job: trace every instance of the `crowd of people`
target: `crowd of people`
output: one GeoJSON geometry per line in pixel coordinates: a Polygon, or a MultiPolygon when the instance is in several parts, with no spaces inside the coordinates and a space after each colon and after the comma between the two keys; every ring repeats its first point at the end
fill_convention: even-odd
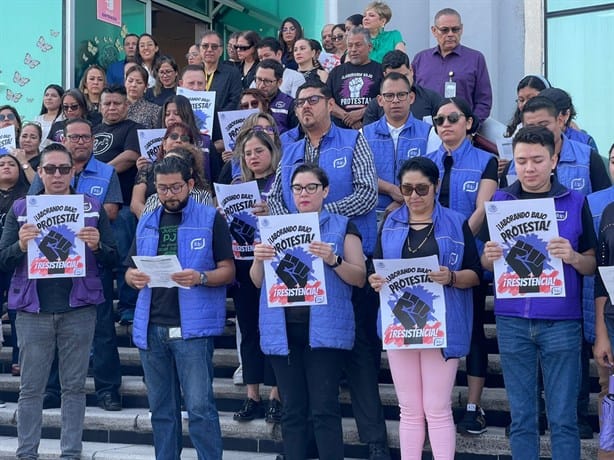
{"type": "MultiPolygon", "coordinates": [[[[304,460],[314,452],[322,459],[344,459],[339,389],[342,378],[347,382],[360,440],[368,446],[370,460],[391,459],[378,382],[382,345],[379,328],[379,294],[387,280],[376,271],[373,260],[437,257],[440,269],[428,272],[429,281],[442,285],[446,304],[447,347],[387,351],[400,411],[400,447],[402,459],[421,459],[426,433],[435,459],[454,459],[457,433],[478,436],[488,429],[481,401],[488,363],[484,326],[485,296],[492,295],[493,263],[502,257],[502,247],[490,238],[485,218],[485,202],[552,198],[557,212],[559,236],[547,242],[550,255],[563,261],[566,296],[554,298],[495,299],[498,344],[512,421],[507,430],[514,459],[539,459],[539,436],[549,426],[553,459],[580,459],[580,439],[594,436],[588,419],[588,361],[594,351],[603,397],[613,362],[614,308],[596,266],[612,266],[614,145],[609,152],[609,176],[592,137],[574,123],[576,113],[570,95],[539,75],[527,75],[517,84],[517,106],[504,135],[512,140],[513,158],[500,156],[496,147],[475,135],[492,108],[492,87],[483,54],[461,44],[463,25],[459,12],[448,7],[436,13],[431,30],[438,44],[409,58],[401,32],[385,28],[393,16],[389,5],[375,0],[343,23],[323,25],[320,40],[306,36],[297,18],[283,19],[277,37],[262,37],[252,29],[231,34],[226,45],[218,33],[209,29],[186,52],[187,66],[180,70],[174,57],[163,54],[152,34],[124,37],[125,58],[104,69],[94,64],[85,71],[77,89],[50,83],[44,90],[40,116],[25,123],[12,105],[0,106],[0,128],[14,125],[18,147],[0,155],[0,281],[12,329],[12,375],[21,377],[17,417],[18,459],[37,458],[44,408],[61,407],[61,457],[80,458],[85,407],[85,378],[91,367],[99,406],[106,411],[121,411],[121,373],[114,322],[132,326],[134,343],[139,349],[150,408],[156,459],[179,458],[182,446],[182,405],[187,412],[189,437],[200,459],[222,459],[222,436],[213,391],[213,338],[225,330],[227,296],[235,301],[239,363],[234,382],[246,385],[246,401],[233,418],[239,424],[259,418],[282,425],[283,451],[278,458],[304,460]],[[212,183],[235,184],[256,181],[261,198],[252,210],[255,216],[317,212],[322,240],[309,244],[309,253],[323,261],[328,304],[269,309],[263,268],[276,254],[267,242],[254,245],[253,260],[235,260],[228,225],[217,207],[212,183]],[[74,236],[85,243],[85,277],[28,279],[28,243],[38,238],[41,230],[27,219],[26,195],[83,195],[86,225],[74,236]],[[131,256],[175,255],[183,268],[170,276],[179,287],[148,287],[151,280],[131,256]],[[176,90],[215,91],[215,115],[212,131],[199,131],[190,101],[176,90]],[[244,121],[233,148],[224,144],[217,112],[241,109],[258,110],[244,121]],[[467,356],[467,409],[455,427],[451,398],[460,358],[467,356]],[[163,140],[154,162],[140,155],[137,129],[164,128],[163,140]],[[262,402],[260,385],[268,385],[266,403],[262,402]]],[[[614,452],[601,451],[600,458],[614,458],[614,452]]]]}

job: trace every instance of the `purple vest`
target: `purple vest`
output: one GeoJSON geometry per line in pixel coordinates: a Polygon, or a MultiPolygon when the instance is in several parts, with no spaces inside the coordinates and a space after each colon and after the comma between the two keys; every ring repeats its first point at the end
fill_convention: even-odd
{"type": "MultiPolygon", "coordinates": [[[[564,271],[566,296],[562,298],[545,297],[541,298],[495,299],[495,315],[518,317],[530,319],[570,320],[582,318],[582,304],[581,300],[582,284],[582,277],[571,265],[563,263],[564,271]]],[[[582,211],[585,198],[582,194],[565,188],[555,181],[552,185],[551,195],[554,199],[559,235],[569,240],[574,250],[578,251],[579,239],[583,232],[582,219],[582,211]]],[[[497,201],[516,200],[521,187],[517,182],[510,187],[496,192],[492,200],[497,201]]]]}

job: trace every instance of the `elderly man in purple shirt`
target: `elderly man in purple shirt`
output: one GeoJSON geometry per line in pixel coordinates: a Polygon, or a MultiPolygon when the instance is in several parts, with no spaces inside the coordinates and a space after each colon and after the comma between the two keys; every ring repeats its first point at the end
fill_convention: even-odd
{"type": "Polygon", "coordinates": [[[461,45],[460,41],[463,30],[460,14],[455,10],[448,7],[439,11],[435,16],[431,30],[438,43],[436,47],[424,50],[416,54],[412,64],[415,75],[415,82],[419,85],[430,89],[445,97],[460,97],[469,102],[475,115],[482,121],[489,117],[492,104],[492,91],[488,72],[484,56],[478,51],[461,45]]]}

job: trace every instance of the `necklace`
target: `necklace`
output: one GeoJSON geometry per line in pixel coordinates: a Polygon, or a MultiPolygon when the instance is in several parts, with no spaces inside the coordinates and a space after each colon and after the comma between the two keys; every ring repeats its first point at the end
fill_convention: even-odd
{"type": "Polygon", "coordinates": [[[433,233],[434,226],[431,222],[430,227],[428,233],[418,246],[414,249],[413,250],[410,244],[410,236],[408,233],[407,243],[407,247],[410,254],[414,254],[419,251],[422,247],[427,241],[433,233]]]}

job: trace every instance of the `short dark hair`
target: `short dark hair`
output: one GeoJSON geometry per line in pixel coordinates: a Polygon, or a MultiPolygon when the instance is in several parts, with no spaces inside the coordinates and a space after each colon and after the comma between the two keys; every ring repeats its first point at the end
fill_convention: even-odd
{"type": "Polygon", "coordinates": [[[549,115],[555,118],[558,116],[559,112],[554,102],[550,99],[543,96],[539,95],[530,99],[525,104],[522,111],[522,116],[526,113],[532,113],[543,109],[547,111],[549,115]]]}
{"type": "Polygon", "coordinates": [[[83,118],[75,118],[71,119],[66,119],[64,123],[63,133],[66,136],[68,129],[68,127],[74,124],[78,123],[87,125],[90,129],[90,133],[92,130],[92,124],[87,120],[83,118]]]}
{"type": "Polygon", "coordinates": [[[518,143],[531,144],[544,146],[548,151],[551,158],[554,154],[555,148],[555,141],[553,133],[545,127],[537,125],[535,126],[527,126],[520,129],[514,137],[512,141],[513,151],[518,143]]]}
{"type": "Polygon", "coordinates": [[[110,85],[112,86],[107,86],[102,90],[101,97],[105,94],[119,94],[125,97],[127,97],[127,95],[125,86],[121,85],[110,85]]]}
{"type": "Polygon", "coordinates": [[[362,14],[356,13],[358,14],[354,14],[347,17],[346,20],[353,24],[353,26],[358,26],[362,25],[362,21],[364,17],[362,14]]]}
{"type": "MultiPolygon", "coordinates": [[[[464,99],[460,97],[455,97],[449,98],[442,99],[438,105],[437,105],[433,114],[433,117],[435,117],[440,108],[446,105],[451,104],[455,105],[467,119],[472,118],[472,123],[471,127],[467,130],[467,134],[472,134],[476,132],[479,125],[479,119],[474,115],[471,107],[468,102],[464,99]]],[[[435,128],[437,131],[437,127],[435,124],[435,128]]]]}
{"type": "Polygon", "coordinates": [[[203,73],[203,76],[205,73],[204,68],[202,65],[196,64],[189,64],[182,68],[179,78],[183,79],[184,75],[189,71],[195,71],[203,73]]]}
{"type": "Polygon", "coordinates": [[[147,71],[144,67],[136,63],[127,68],[125,75],[126,79],[128,75],[132,73],[137,72],[141,77],[145,83],[146,85],[148,81],[148,76],[149,76],[147,71]]]}
{"type": "Polygon", "coordinates": [[[310,88],[314,88],[319,90],[322,95],[326,98],[329,99],[333,97],[332,93],[329,87],[325,84],[318,80],[316,81],[308,81],[300,86],[298,88],[296,92],[296,97],[298,98],[301,92],[306,89],[310,88]]]}
{"type": "Polygon", "coordinates": [[[431,184],[436,185],[439,181],[439,170],[436,164],[431,160],[425,157],[414,157],[407,160],[402,164],[397,176],[399,183],[401,182],[403,175],[409,171],[417,171],[423,174],[428,179],[431,184]]]}
{"type": "Polygon", "coordinates": [[[133,33],[130,33],[126,35],[123,40],[123,45],[125,45],[127,39],[131,37],[133,37],[137,38],[137,42],[139,37],[138,35],[133,33]]]}
{"type": "Polygon", "coordinates": [[[221,35],[217,32],[214,30],[210,29],[205,31],[200,35],[199,42],[196,44],[200,47],[200,43],[203,39],[204,38],[208,36],[216,36],[218,39],[220,44],[223,44],[223,41],[221,35]]]}
{"type": "Polygon", "coordinates": [[[389,80],[394,81],[402,81],[406,83],[409,92],[413,91],[412,90],[412,85],[409,80],[406,76],[400,73],[396,72],[391,72],[384,77],[380,86],[380,95],[385,82],[389,80]]]}
{"type": "Polygon", "coordinates": [[[271,59],[266,59],[259,62],[255,72],[257,72],[259,68],[266,69],[272,69],[274,72],[275,78],[278,80],[282,79],[284,70],[282,64],[275,60],[271,59]]]}
{"type": "Polygon", "coordinates": [[[322,185],[323,188],[327,188],[329,185],[329,180],[328,176],[324,170],[320,167],[314,164],[308,163],[304,163],[296,168],[291,177],[291,184],[298,173],[311,173],[315,175],[322,185]]]}
{"type": "Polygon", "coordinates": [[[68,149],[62,144],[54,142],[46,146],[42,151],[40,155],[40,159],[39,163],[41,167],[43,166],[45,157],[52,152],[61,152],[65,153],[69,160],[69,163],[72,167],[73,163],[72,156],[68,149]]]}
{"type": "Polygon", "coordinates": [[[179,173],[184,181],[187,182],[192,178],[192,170],[187,161],[177,156],[168,156],[155,163],[154,170],[154,176],[157,180],[158,175],[166,175],[179,173]]]}
{"type": "Polygon", "coordinates": [[[452,8],[445,8],[440,10],[435,14],[434,19],[434,25],[440,17],[446,15],[457,16],[459,19],[459,21],[462,21],[460,13],[456,10],[452,8]]]}
{"type": "Polygon", "coordinates": [[[404,52],[400,50],[392,50],[385,54],[382,60],[382,67],[384,71],[388,69],[398,69],[404,65],[410,68],[410,63],[409,56],[404,52]]]}
{"type": "Polygon", "coordinates": [[[275,38],[271,37],[266,37],[262,39],[255,45],[257,50],[260,49],[265,48],[269,48],[275,53],[280,52],[282,51],[280,43],[275,38]]]}

